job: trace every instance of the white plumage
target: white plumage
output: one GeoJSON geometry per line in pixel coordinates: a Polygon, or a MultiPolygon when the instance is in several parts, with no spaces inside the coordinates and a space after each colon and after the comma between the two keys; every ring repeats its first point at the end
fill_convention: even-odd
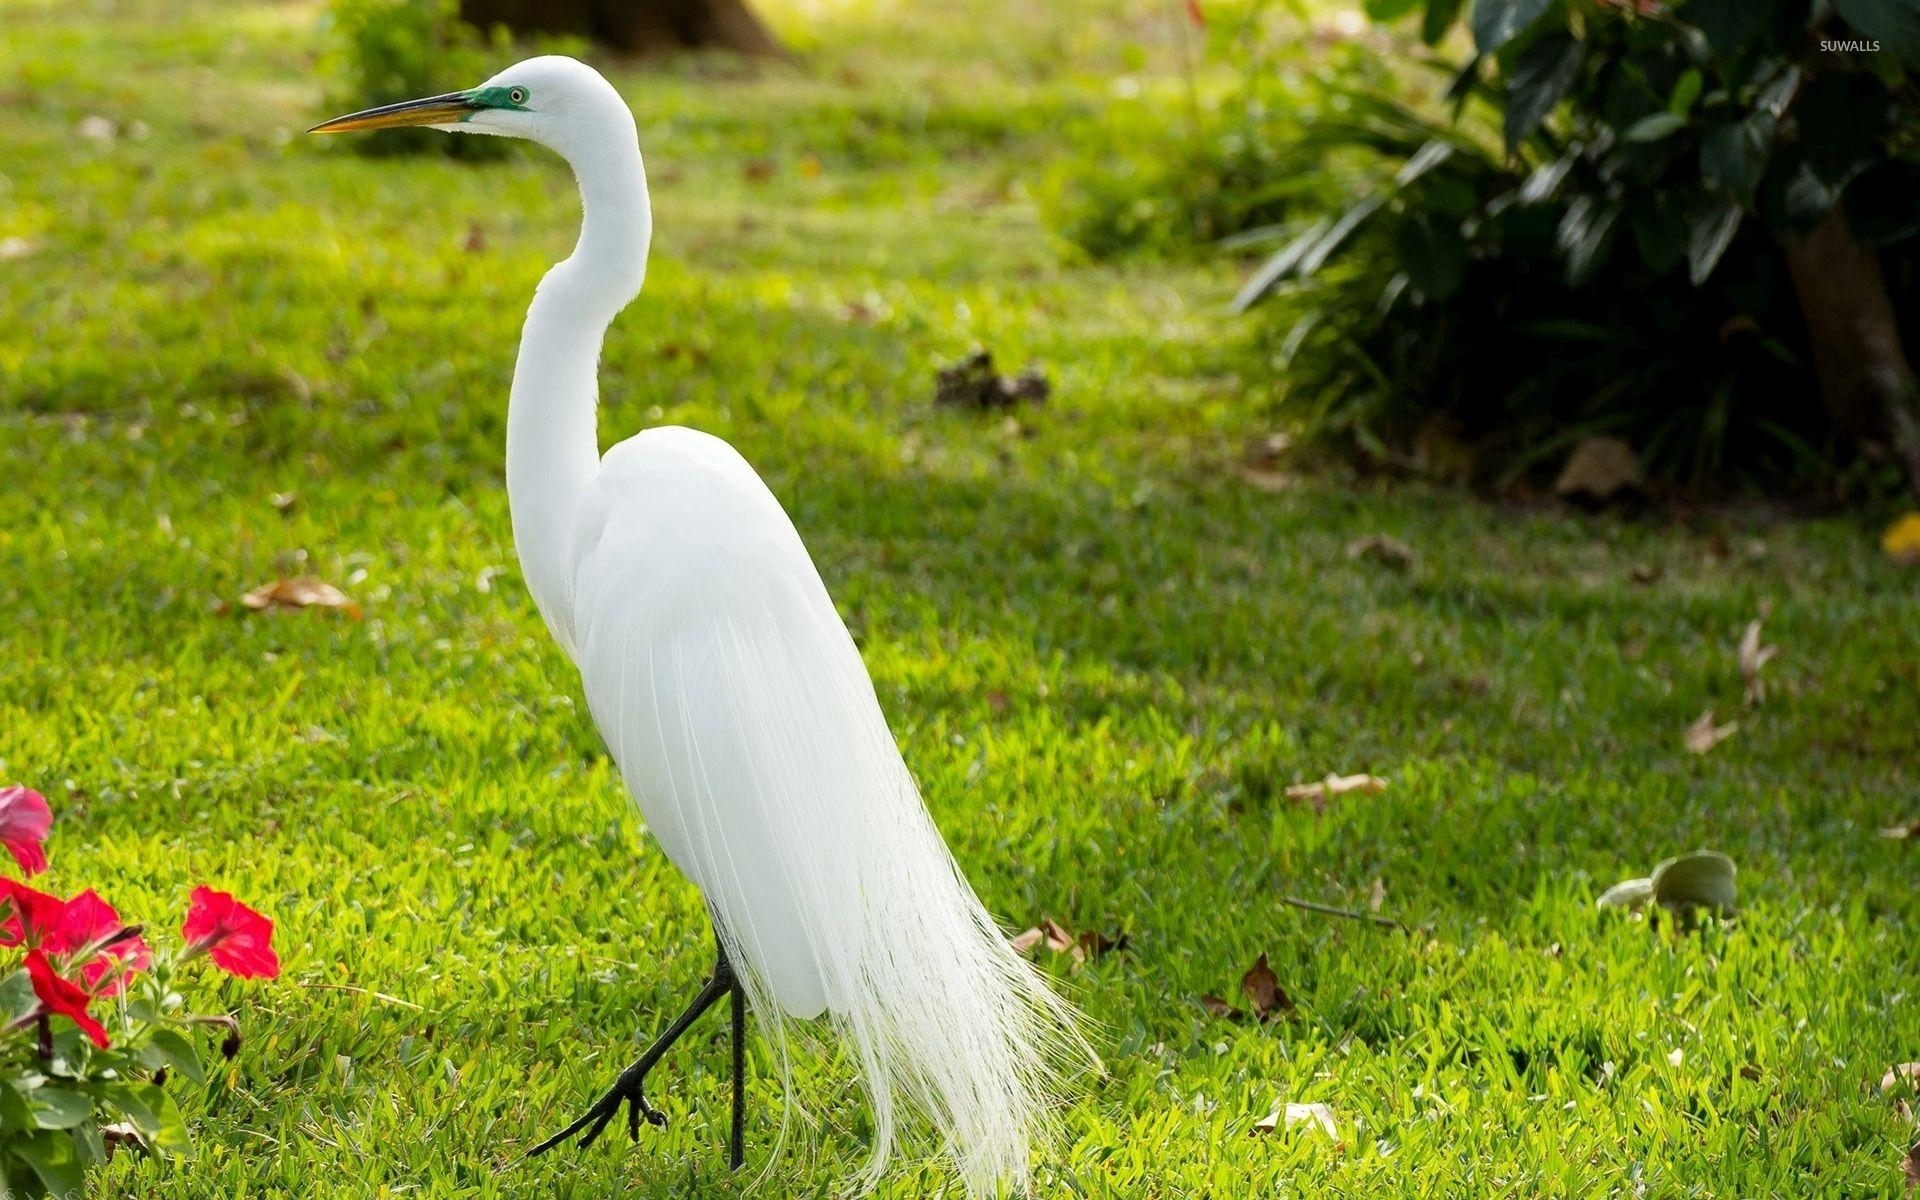
{"type": "Polygon", "coordinates": [[[593,715],[655,837],[708,900],[725,953],[769,1035],[784,1056],[783,1021],[827,1015],[850,1049],[874,1110],[876,1132],[868,1184],[885,1168],[902,1107],[931,1117],[974,1196],[1025,1188],[1034,1141],[1047,1127],[1056,1067],[1069,1058],[1095,1062],[1066,1007],[1013,949],[957,870],[895,745],[860,657],[791,521],[750,465],[722,440],[684,428],[653,428],[596,455],[595,372],[604,329],[640,289],[652,226],[634,122],[623,100],[596,72],[568,58],[544,57],[516,65],[475,90],[339,119],[321,129],[408,123],[527,137],[559,150],[574,167],[585,209],[579,246],[542,281],[527,317],[509,405],[507,475],[515,539],[529,587],[551,629],[578,665],[593,715]]]}

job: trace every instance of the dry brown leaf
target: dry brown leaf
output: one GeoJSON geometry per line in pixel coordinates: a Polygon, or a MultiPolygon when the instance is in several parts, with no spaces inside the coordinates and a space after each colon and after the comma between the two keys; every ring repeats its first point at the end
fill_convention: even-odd
{"type": "Polygon", "coordinates": [[[1573,451],[1554,485],[1555,492],[1564,498],[1577,499],[1603,504],[1622,494],[1642,490],[1643,480],[1640,462],[1629,444],[1615,437],[1595,437],[1583,440],[1573,451]]]}
{"type": "Polygon", "coordinates": [[[1289,1129],[1299,1125],[1311,1123],[1316,1125],[1335,1141],[1339,1141],[1338,1127],[1330,1108],[1322,1103],[1299,1104],[1295,1103],[1283,1103],[1276,1106],[1272,1112],[1255,1123],[1250,1132],[1257,1134],[1269,1134],[1280,1128],[1289,1129]]]}
{"type": "Polygon", "coordinates": [[[1883,553],[1896,564],[1907,566],[1920,565],[1920,512],[1910,512],[1900,517],[1884,532],[1881,542],[1883,553]]]}
{"type": "Polygon", "coordinates": [[[1643,585],[1649,585],[1658,581],[1664,573],[1664,568],[1657,564],[1637,563],[1630,568],[1630,576],[1633,582],[1643,585]]]}
{"type": "Polygon", "coordinates": [[[471,222],[461,243],[463,251],[470,253],[477,253],[485,250],[487,246],[487,239],[483,226],[477,222],[471,222]]]}
{"type": "Polygon", "coordinates": [[[1723,725],[1717,725],[1714,720],[1714,711],[1711,707],[1687,727],[1683,735],[1686,748],[1695,755],[1703,755],[1734,734],[1738,728],[1738,722],[1729,722],[1723,725]]]}
{"type": "Polygon", "coordinates": [[[1284,794],[1290,800],[1312,802],[1318,808],[1323,807],[1327,799],[1351,793],[1368,794],[1378,793],[1386,787],[1386,780],[1367,774],[1344,775],[1330,774],[1321,781],[1292,785],[1285,789],[1284,794]]]}
{"type": "Polygon", "coordinates": [[[1294,477],[1283,469],[1283,463],[1291,444],[1291,438],[1285,433],[1273,433],[1249,442],[1244,459],[1236,468],[1236,473],[1241,480],[1263,492],[1276,493],[1287,490],[1294,485],[1294,477]]]}
{"type": "Polygon", "coordinates": [[[1130,941],[1124,931],[1110,936],[1096,930],[1086,930],[1076,935],[1051,917],[1043,919],[1039,926],[1030,928],[1010,940],[1017,953],[1028,954],[1044,944],[1051,952],[1069,954],[1077,965],[1110,952],[1124,950],[1130,941]]]}
{"type": "Polygon", "coordinates": [[[1262,953],[1251,968],[1243,976],[1240,983],[1241,991],[1248,1001],[1253,1015],[1263,1022],[1276,1014],[1293,1011],[1294,1003],[1281,987],[1276,975],[1270,967],[1266,954],[1262,953]]]}
{"type": "Polygon", "coordinates": [[[1200,997],[1200,1002],[1211,1015],[1229,1020],[1240,1020],[1247,1016],[1245,1012],[1215,994],[1207,994],[1200,997]]]}
{"type": "Polygon", "coordinates": [[[1920,840],[1920,817],[1908,823],[1880,829],[1879,836],[1895,840],[1920,840]]]}
{"type": "Polygon", "coordinates": [[[1398,570],[1405,570],[1412,566],[1415,557],[1414,552],[1405,542],[1386,534],[1373,534],[1351,541],[1345,549],[1346,557],[1356,561],[1364,559],[1398,570]]]}
{"type": "Polygon", "coordinates": [[[1045,940],[1049,949],[1056,953],[1068,952],[1076,944],[1073,935],[1051,917],[1043,919],[1041,927],[1045,934],[1045,940]]]}
{"type": "Polygon", "coordinates": [[[337,587],[314,576],[299,576],[262,585],[244,594],[240,601],[244,608],[255,611],[277,608],[295,609],[316,607],[339,609],[357,618],[360,614],[359,606],[337,587]]]}
{"type": "Polygon", "coordinates": [[[1902,1164],[1909,1195],[1920,1187],[1920,1141],[1916,1141],[1909,1149],[1902,1164]]]}
{"type": "Polygon", "coordinates": [[[1778,647],[1762,644],[1761,635],[1765,613],[1748,624],[1739,642],[1737,654],[1738,667],[1744,683],[1746,703],[1751,707],[1764,700],[1765,686],[1759,671],[1778,654],[1778,647]]]}

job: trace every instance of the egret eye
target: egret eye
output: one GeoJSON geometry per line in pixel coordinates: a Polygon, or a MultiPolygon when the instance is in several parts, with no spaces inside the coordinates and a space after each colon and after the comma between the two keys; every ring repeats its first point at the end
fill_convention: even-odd
{"type": "Polygon", "coordinates": [[[508,94],[508,98],[510,102],[517,105],[524,104],[527,98],[527,93],[525,89],[520,87],[514,87],[509,90],[508,94]]]}

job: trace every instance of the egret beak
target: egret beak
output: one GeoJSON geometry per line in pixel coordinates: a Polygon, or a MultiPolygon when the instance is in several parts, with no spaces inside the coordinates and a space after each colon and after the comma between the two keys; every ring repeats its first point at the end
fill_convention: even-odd
{"type": "Polygon", "coordinates": [[[311,128],[308,133],[336,133],[402,127],[435,125],[459,123],[481,106],[474,102],[470,92],[456,92],[375,107],[329,120],[311,128]]]}

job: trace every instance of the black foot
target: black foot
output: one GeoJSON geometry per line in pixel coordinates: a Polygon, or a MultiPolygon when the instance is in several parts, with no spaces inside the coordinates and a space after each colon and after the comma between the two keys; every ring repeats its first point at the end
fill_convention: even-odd
{"type": "Polygon", "coordinates": [[[665,1127],[667,1118],[648,1103],[643,1090],[648,1073],[699,1017],[725,995],[733,998],[735,1101],[729,1148],[730,1165],[737,1168],[742,1158],[742,1136],[744,1112],[743,1069],[744,994],[722,948],[712,976],[674,1022],[640,1058],[623,1070],[613,1085],[584,1115],[528,1152],[528,1158],[540,1155],[585,1131],[578,1144],[582,1150],[592,1145],[624,1104],[628,1106],[628,1132],[637,1142],[641,1120],[657,1127],[665,1127]]]}
{"type": "Polygon", "coordinates": [[[578,1145],[583,1151],[597,1140],[623,1103],[628,1105],[628,1128],[631,1139],[638,1141],[641,1119],[656,1127],[664,1127],[668,1124],[665,1115],[652,1107],[644,1095],[644,1071],[629,1079],[630,1067],[601,1098],[583,1115],[561,1131],[530,1150],[528,1157],[538,1156],[584,1131],[578,1145]]]}

